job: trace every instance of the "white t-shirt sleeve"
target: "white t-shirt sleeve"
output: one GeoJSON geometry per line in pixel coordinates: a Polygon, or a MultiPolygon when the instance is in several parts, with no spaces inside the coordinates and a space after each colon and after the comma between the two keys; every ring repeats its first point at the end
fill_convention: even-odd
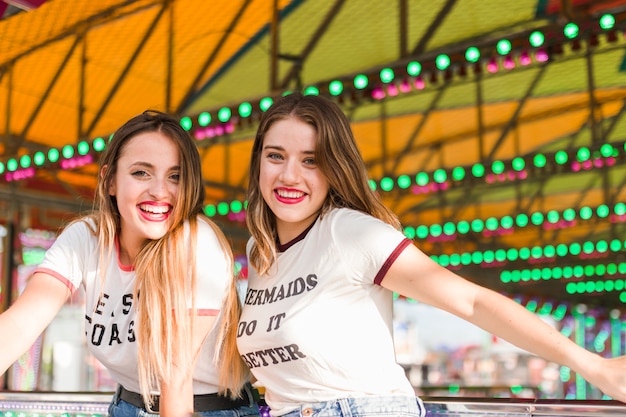
{"type": "Polygon", "coordinates": [[[83,221],[78,221],[66,227],[47,251],[43,261],[33,272],[42,272],[50,275],[62,281],[73,292],[79,288],[83,282],[86,267],[89,263],[89,257],[93,252],[95,240],[89,226],[83,221]]]}
{"type": "Polygon", "coordinates": [[[388,270],[398,256],[411,242],[403,233],[386,223],[376,218],[358,211],[347,209],[341,209],[329,213],[332,217],[331,221],[332,239],[345,262],[353,268],[354,275],[364,283],[371,284],[380,284],[388,270]]]}
{"type": "Polygon", "coordinates": [[[221,245],[219,240],[211,226],[201,219],[198,223],[196,257],[196,308],[200,310],[199,314],[210,315],[217,315],[221,308],[223,300],[233,278],[232,266],[221,245]]]}

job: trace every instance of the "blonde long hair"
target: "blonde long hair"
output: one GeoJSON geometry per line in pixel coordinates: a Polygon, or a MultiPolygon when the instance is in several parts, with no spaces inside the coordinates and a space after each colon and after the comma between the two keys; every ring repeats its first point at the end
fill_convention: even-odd
{"type": "Polygon", "coordinates": [[[356,143],[349,121],[339,106],[330,100],[320,96],[293,93],[278,99],[262,116],[253,145],[249,169],[248,204],[246,215],[247,226],[253,238],[249,262],[260,275],[265,275],[277,259],[275,217],[261,195],[259,180],[260,172],[260,163],[265,135],[275,122],[292,117],[313,127],[317,134],[315,153],[316,164],[329,182],[330,191],[321,210],[321,215],[336,207],[346,207],[366,213],[400,229],[400,223],[396,215],[382,203],[378,195],[369,186],[367,170],[356,143]]]}
{"type": "MultiPolygon", "coordinates": [[[[100,265],[107,265],[104,261],[114,255],[115,240],[120,228],[120,215],[115,197],[108,195],[118,167],[118,160],[125,146],[132,138],[141,133],[158,131],[171,139],[178,148],[180,156],[180,182],[170,228],[161,239],[147,240],[134,261],[136,277],[134,300],[137,316],[137,330],[139,383],[146,404],[152,404],[151,391],[159,388],[159,381],[169,380],[176,366],[191,374],[196,360],[189,346],[194,324],[194,314],[189,314],[188,298],[192,299],[192,309],[195,308],[194,290],[196,279],[196,239],[198,218],[203,215],[202,209],[205,193],[202,181],[200,156],[197,147],[190,136],[171,115],[154,111],[146,111],[128,121],[115,132],[100,160],[101,174],[96,191],[96,209],[89,217],[95,222],[100,251],[100,265]],[[185,239],[184,225],[188,220],[191,238],[185,239]]],[[[241,311],[234,273],[223,303],[220,318],[216,357],[205,360],[215,360],[219,367],[221,393],[235,397],[248,379],[249,372],[238,353],[236,345],[236,327],[241,311]]],[[[204,217],[217,235],[232,272],[233,260],[232,250],[224,235],[214,223],[204,217]]],[[[101,270],[101,279],[105,280],[106,270],[101,270]]]]}

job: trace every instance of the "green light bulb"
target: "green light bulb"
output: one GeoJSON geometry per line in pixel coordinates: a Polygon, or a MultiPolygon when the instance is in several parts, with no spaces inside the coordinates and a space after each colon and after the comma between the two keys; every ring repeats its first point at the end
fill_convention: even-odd
{"type": "Polygon", "coordinates": [[[211,122],[212,117],[211,117],[210,113],[206,112],[202,112],[198,117],[198,123],[201,127],[205,127],[208,126],[211,122]]]}
{"type": "Polygon", "coordinates": [[[582,147],[578,150],[577,155],[577,159],[581,162],[583,162],[591,158],[591,153],[589,149],[585,147],[582,147]]]}
{"type": "Polygon", "coordinates": [[[384,83],[389,83],[393,81],[395,77],[394,71],[390,68],[385,68],[380,71],[379,77],[380,75],[380,80],[384,83]]]}
{"type": "Polygon", "coordinates": [[[229,210],[229,204],[225,202],[219,202],[217,206],[217,213],[223,216],[228,214],[229,210]]]}
{"type": "Polygon", "coordinates": [[[436,183],[442,183],[446,181],[447,179],[447,175],[445,170],[443,169],[437,169],[433,174],[433,178],[436,183]]]}
{"type": "Polygon", "coordinates": [[[555,153],[555,162],[560,165],[562,165],[566,163],[567,162],[569,158],[567,152],[561,150],[555,153]]]}
{"type": "Polygon", "coordinates": [[[520,157],[517,157],[512,160],[512,168],[516,171],[522,171],[525,167],[525,163],[524,159],[520,157]]]}
{"type": "Polygon", "coordinates": [[[385,191],[389,191],[393,189],[394,185],[394,180],[388,177],[385,177],[381,179],[380,184],[381,189],[385,191]]]}
{"type": "Polygon", "coordinates": [[[93,148],[96,152],[100,152],[103,151],[106,145],[106,143],[104,139],[100,137],[94,139],[93,144],[92,143],[93,148]]]}
{"type": "Polygon", "coordinates": [[[547,213],[546,217],[548,222],[552,224],[553,224],[559,221],[559,213],[555,210],[551,210],[547,213]]]}
{"type": "Polygon", "coordinates": [[[407,189],[411,184],[411,178],[407,175],[402,175],[398,177],[397,182],[398,186],[402,189],[407,189]]]}
{"type": "Polygon", "coordinates": [[[88,154],[90,148],[88,143],[84,141],[82,141],[78,143],[77,148],[78,153],[83,156],[87,154],[88,154]]]}
{"type": "Polygon", "coordinates": [[[590,207],[586,206],[580,209],[580,215],[581,219],[585,220],[589,220],[592,216],[593,215],[593,211],[590,207]]]}
{"type": "Polygon", "coordinates": [[[487,230],[494,231],[498,229],[499,225],[499,223],[497,219],[493,217],[489,217],[485,222],[485,228],[486,226],[487,230]]]}
{"type": "Polygon", "coordinates": [[[505,168],[505,166],[503,162],[501,161],[494,161],[492,164],[492,172],[495,174],[500,174],[504,172],[505,168]]]}
{"type": "Polygon", "coordinates": [[[182,128],[187,131],[191,130],[192,126],[192,122],[190,118],[188,117],[183,117],[182,119],[181,117],[180,124],[182,128]]]}
{"type": "Polygon", "coordinates": [[[416,175],[416,184],[419,186],[423,186],[428,184],[429,183],[429,179],[428,174],[424,172],[421,172],[416,175]]]}
{"type": "Polygon", "coordinates": [[[68,159],[73,157],[74,155],[74,148],[70,145],[65,145],[62,149],[62,154],[64,158],[68,159]]]}
{"type": "Polygon", "coordinates": [[[505,39],[498,41],[496,48],[499,54],[502,55],[506,55],[511,52],[512,47],[511,42],[505,39]]]}
{"type": "Polygon", "coordinates": [[[343,91],[344,87],[342,82],[338,80],[334,80],[329,83],[329,91],[331,95],[336,96],[340,95],[343,91]]]}
{"type": "Polygon", "coordinates": [[[26,168],[30,167],[31,163],[31,157],[28,155],[24,155],[20,157],[20,165],[22,168],[26,168]]]}
{"type": "Polygon", "coordinates": [[[53,148],[48,151],[48,160],[53,163],[57,162],[60,156],[60,154],[58,150],[54,148],[53,148]]]}
{"type": "Polygon", "coordinates": [[[218,119],[222,122],[224,123],[229,121],[231,117],[232,113],[229,107],[222,107],[218,112],[218,119]]]}
{"type": "Polygon", "coordinates": [[[568,23],[564,28],[563,32],[565,36],[569,39],[573,39],[577,37],[579,33],[579,26],[574,23],[568,23]]]}
{"type": "Polygon", "coordinates": [[[542,154],[538,154],[533,158],[533,162],[536,167],[541,168],[545,166],[546,166],[547,161],[545,156],[542,154]]]}
{"type": "Polygon", "coordinates": [[[478,178],[483,176],[485,172],[485,169],[483,165],[479,163],[477,163],[472,166],[472,174],[476,177],[478,178]]]}
{"type": "Polygon", "coordinates": [[[462,167],[458,166],[452,169],[452,176],[453,180],[458,181],[460,181],[464,179],[465,175],[465,169],[462,167]]]}
{"type": "Polygon", "coordinates": [[[242,202],[238,200],[235,200],[230,203],[230,211],[234,213],[238,213],[242,211],[243,207],[243,206],[242,202]]]}
{"type": "Polygon", "coordinates": [[[436,58],[435,64],[438,69],[443,71],[449,67],[451,63],[450,57],[444,54],[439,54],[436,58]]]}
{"type": "Polygon", "coordinates": [[[522,213],[522,214],[517,215],[515,220],[517,225],[517,226],[522,227],[528,226],[529,220],[527,215],[522,213]]]}
{"type": "Polygon", "coordinates": [[[469,232],[470,230],[470,225],[468,221],[462,220],[463,221],[459,221],[457,225],[457,229],[460,234],[465,234],[469,232]]]}
{"type": "Polygon", "coordinates": [[[249,117],[252,113],[252,105],[248,102],[242,102],[238,107],[238,112],[241,117],[245,118],[249,117]]]}
{"type": "Polygon", "coordinates": [[[450,236],[455,234],[456,232],[456,228],[453,222],[448,222],[443,225],[443,232],[446,236],[450,236]]]}
{"type": "Polygon", "coordinates": [[[214,217],[217,213],[217,211],[215,205],[210,204],[210,205],[205,206],[204,210],[205,214],[209,217],[214,217]]]}
{"type": "Polygon", "coordinates": [[[612,156],[614,152],[614,149],[612,145],[607,143],[601,146],[600,151],[601,155],[606,158],[612,156]]]}
{"type": "Polygon", "coordinates": [[[576,212],[574,209],[570,208],[569,208],[565,210],[564,210],[562,215],[564,220],[569,221],[567,222],[572,221],[574,220],[576,216],[576,212]]]}
{"type": "Polygon", "coordinates": [[[266,111],[273,103],[273,101],[271,98],[267,97],[266,97],[262,99],[261,98],[259,105],[262,111],[266,111]]]}
{"type": "Polygon", "coordinates": [[[42,152],[39,151],[34,154],[33,160],[35,164],[35,165],[40,166],[44,164],[45,162],[45,154],[42,152]]]}
{"type": "Polygon", "coordinates": [[[360,74],[354,78],[354,84],[355,88],[359,89],[363,89],[367,87],[369,83],[368,78],[366,75],[360,74]]]}
{"type": "Polygon", "coordinates": [[[482,220],[480,219],[474,219],[471,223],[471,230],[477,233],[482,232],[484,228],[484,224],[482,220]]]}
{"type": "Polygon", "coordinates": [[[306,95],[311,95],[318,96],[319,94],[319,89],[315,86],[310,86],[305,89],[303,94],[306,95]]]}
{"type": "Polygon", "coordinates": [[[608,30],[613,28],[615,25],[615,18],[613,15],[609,14],[604,14],[600,19],[599,23],[601,28],[604,30],[608,30]]]}
{"type": "Polygon", "coordinates": [[[543,213],[539,212],[534,212],[531,216],[531,223],[535,225],[536,226],[538,226],[542,224],[544,220],[544,216],[543,213]]]}
{"type": "Polygon", "coordinates": [[[465,55],[465,57],[467,61],[473,63],[477,62],[480,58],[480,52],[478,48],[474,47],[470,47],[466,50],[465,55]]]}
{"type": "Polygon", "coordinates": [[[414,61],[407,63],[407,72],[409,75],[414,77],[419,75],[420,74],[422,69],[422,65],[418,62],[414,61]]]}
{"type": "Polygon", "coordinates": [[[539,47],[543,45],[545,40],[545,36],[541,32],[537,31],[535,31],[530,34],[529,38],[529,42],[534,48],[539,47]]]}

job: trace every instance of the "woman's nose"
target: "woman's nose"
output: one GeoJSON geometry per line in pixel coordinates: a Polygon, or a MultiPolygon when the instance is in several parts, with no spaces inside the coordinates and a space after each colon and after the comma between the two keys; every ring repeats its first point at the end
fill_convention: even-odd
{"type": "Polygon", "coordinates": [[[151,195],[157,199],[167,197],[168,193],[168,189],[167,184],[165,180],[155,179],[151,182],[150,190],[149,191],[151,195]]]}
{"type": "Polygon", "coordinates": [[[288,161],[287,163],[283,165],[283,168],[281,172],[281,180],[286,183],[292,183],[296,182],[299,176],[299,168],[295,162],[288,161]]]}

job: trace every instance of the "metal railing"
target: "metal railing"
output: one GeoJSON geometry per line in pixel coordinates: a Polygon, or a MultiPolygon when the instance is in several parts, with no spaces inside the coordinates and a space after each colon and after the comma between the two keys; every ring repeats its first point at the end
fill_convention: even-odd
{"type": "MultiPolygon", "coordinates": [[[[556,417],[589,417],[626,416],[626,404],[610,400],[564,400],[542,399],[498,398],[434,397],[422,397],[428,416],[447,417],[476,417],[480,416],[521,417],[547,416],[556,417]]],[[[0,417],[23,416],[21,417],[44,416],[83,417],[88,416],[95,417],[107,415],[107,409],[113,393],[53,392],[26,392],[0,391],[0,417]]]]}

